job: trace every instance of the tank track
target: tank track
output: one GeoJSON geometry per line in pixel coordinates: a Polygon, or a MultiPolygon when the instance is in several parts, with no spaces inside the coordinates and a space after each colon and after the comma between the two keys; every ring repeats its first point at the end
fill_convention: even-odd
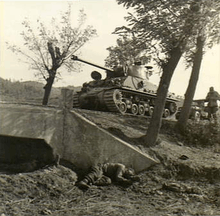
{"type": "MultiPolygon", "coordinates": [[[[104,102],[109,112],[118,112],[123,114],[128,113],[130,113],[134,115],[146,115],[151,116],[153,111],[154,103],[156,96],[148,95],[146,93],[140,94],[139,92],[135,93],[133,92],[135,91],[131,91],[124,89],[112,89],[104,92],[104,97],[103,95],[104,102]]],[[[168,117],[176,111],[175,108],[176,104],[172,101],[167,103],[165,107],[163,117],[167,118],[168,117]]]]}
{"type": "Polygon", "coordinates": [[[73,107],[76,108],[80,108],[79,98],[78,94],[73,94],[73,107]]]}
{"type": "Polygon", "coordinates": [[[107,108],[110,112],[120,112],[119,107],[118,109],[118,105],[117,102],[113,99],[115,98],[114,95],[116,91],[116,89],[111,89],[113,90],[105,91],[104,96],[104,101],[107,108]]]}

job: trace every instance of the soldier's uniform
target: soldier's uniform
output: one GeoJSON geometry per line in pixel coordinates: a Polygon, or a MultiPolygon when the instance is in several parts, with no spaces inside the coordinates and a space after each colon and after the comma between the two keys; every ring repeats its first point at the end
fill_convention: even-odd
{"type": "Polygon", "coordinates": [[[100,164],[96,166],[91,167],[91,169],[88,175],[86,175],[84,179],[77,184],[81,188],[87,189],[88,188],[92,185],[103,186],[109,185],[113,182],[116,182],[120,184],[128,185],[132,183],[134,181],[140,181],[139,177],[135,175],[134,170],[130,168],[126,168],[123,164],[119,163],[107,163],[103,164],[100,164]]]}
{"type": "Polygon", "coordinates": [[[218,105],[217,100],[220,100],[220,96],[218,92],[213,90],[215,89],[212,87],[210,87],[210,91],[208,93],[206,97],[206,101],[208,102],[208,118],[210,119],[213,114],[213,118],[215,119],[217,118],[216,113],[218,110],[218,105]]]}

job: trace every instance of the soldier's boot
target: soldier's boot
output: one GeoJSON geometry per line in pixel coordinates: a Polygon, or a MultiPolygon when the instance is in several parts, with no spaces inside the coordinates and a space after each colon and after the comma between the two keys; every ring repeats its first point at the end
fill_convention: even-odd
{"type": "Polygon", "coordinates": [[[89,183],[87,179],[84,179],[78,183],[77,186],[81,189],[86,189],[90,188],[90,187],[89,183]]]}
{"type": "Polygon", "coordinates": [[[110,178],[106,176],[102,176],[102,177],[97,180],[96,180],[94,184],[97,186],[106,186],[111,184],[112,182],[110,178]]]}

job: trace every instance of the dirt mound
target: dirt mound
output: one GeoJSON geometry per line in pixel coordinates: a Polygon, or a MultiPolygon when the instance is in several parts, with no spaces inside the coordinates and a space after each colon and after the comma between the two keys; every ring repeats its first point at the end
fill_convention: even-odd
{"type": "Polygon", "coordinates": [[[203,149],[203,148],[197,149],[199,148],[184,146],[181,142],[175,143],[164,141],[158,145],[151,149],[156,155],[164,166],[171,171],[173,176],[180,179],[199,179],[203,178],[213,183],[215,182],[219,182],[220,178],[220,154],[212,151],[214,150],[207,148],[203,149]]]}
{"type": "Polygon", "coordinates": [[[67,197],[72,198],[68,195],[73,192],[75,183],[77,180],[77,176],[74,172],[69,169],[62,166],[58,167],[54,166],[28,173],[23,173],[10,175],[2,174],[0,176],[0,195],[1,193],[0,202],[0,215],[4,213],[6,215],[34,215],[45,214],[49,213],[52,209],[54,211],[58,208],[59,210],[62,205],[63,198],[65,198],[65,201],[67,197]]]}

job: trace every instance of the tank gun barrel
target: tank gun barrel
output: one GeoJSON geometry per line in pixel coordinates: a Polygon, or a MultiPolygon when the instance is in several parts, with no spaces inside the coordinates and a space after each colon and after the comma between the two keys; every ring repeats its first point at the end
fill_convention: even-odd
{"type": "Polygon", "coordinates": [[[111,72],[115,72],[114,71],[108,68],[95,64],[82,59],[81,59],[74,55],[72,55],[71,59],[73,60],[82,62],[90,65],[98,68],[104,70],[111,72]]]}

